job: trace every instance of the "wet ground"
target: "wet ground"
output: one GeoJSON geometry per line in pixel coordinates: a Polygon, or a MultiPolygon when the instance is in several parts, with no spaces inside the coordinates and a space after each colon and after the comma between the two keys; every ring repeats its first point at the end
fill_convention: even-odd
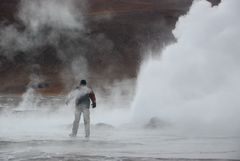
{"type": "Polygon", "coordinates": [[[103,130],[104,131],[93,131],[95,132],[90,140],[87,140],[80,136],[76,138],[70,138],[66,136],[61,136],[60,135],[54,137],[40,136],[27,136],[20,138],[2,137],[0,144],[0,160],[168,160],[159,158],[169,158],[169,160],[188,160],[186,159],[178,159],[181,158],[187,158],[192,160],[207,159],[207,160],[214,159],[218,160],[223,159],[240,159],[240,153],[239,149],[236,145],[240,142],[240,138],[222,137],[202,137],[190,138],[182,136],[176,136],[164,135],[159,132],[141,132],[137,133],[133,131],[111,131],[111,132],[103,130]]]}
{"type": "Polygon", "coordinates": [[[67,137],[71,130],[71,124],[73,120],[72,111],[64,108],[56,110],[46,108],[30,109],[24,109],[12,108],[14,104],[4,103],[0,115],[0,160],[6,160],[17,161],[21,160],[40,161],[78,160],[89,161],[99,161],[103,160],[116,161],[151,161],[164,160],[168,161],[207,160],[240,160],[240,136],[218,135],[213,134],[205,135],[194,135],[179,133],[170,128],[151,129],[135,128],[131,126],[124,126],[112,127],[106,124],[96,125],[94,121],[91,128],[91,137],[88,141],[83,137],[84,133],[82,125],[80,126],[79,133],[77,138],[73,138],[67,137]]]}

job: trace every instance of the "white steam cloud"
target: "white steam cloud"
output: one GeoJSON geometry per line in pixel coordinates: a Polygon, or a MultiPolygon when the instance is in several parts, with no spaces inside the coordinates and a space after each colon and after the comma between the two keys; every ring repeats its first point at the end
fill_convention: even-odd
{"type": "MultiPolygon", "coordinates": [[[[51,54],[55,54],[60,59],[64,61],[71,60],[72,57],[74,57],[74,61],[69,63],[70,72],[76,77],[86,78],[87,68],[87,62],[83,56],[73,56],[76,55],[83,55],[84,53],[83,48],[79,43],[76,47],[76,43],[74,42],[82,38],[82,34],[85,29],[84,26],[85,22],[83,14],[86,10],[86,5],[85,0],[76,1],[74,0],[21,0],[18,7],[18,11],[16,17],[20,24],[3,25],[5,24],[0,25],[0,55],[4,55],[6,57],[11,60],[15,55],[19,54],[25,54],[24,57],[30,58],[43,53],[42,49],[43,50],[48,49],[49,46],[54,49],[53,53],[46,51],[51,54]],[[80,77],[78,73],[82,73],[80,77]]],[[[62,71],[62,76],[66,73],[62,71]]]]}
{"type": "MultiPolygon", "coordinates": [[[[29,52],[29,50],[37,48],[46,45],[52,45],[58,47],[60,39],[60,35],[63,35],[67,37],[74,38],[79,37],[79,35],[84,29],[84,17],[82,11],[85,11],[84,5],[75,5],[75,1],[71,0],[21,0],[19,6],[18,12],[16,16],[15,16],[22,25],[16,24],[7,25],[1,24],[0,27],[0,47],[1,55],[5,55],[9,58],[13,57],[18,51],[25,52],[29,52]]],[[[59,51],[59,57],[61,58],[61,54],[59,51]]],[[[80,3],[85,4],[83,0],[80,3]]],[[[32,55],[35,54],[31,52],[32,55]]]]}
{"type": "Polygon", "coordinates": [[[161,58],[151,58],[143,64],[138,81],[137,92],[133,106],[134,118],[138,120],[145,120],[153,117],[157,117],[169,121],[185,130],[197,131],[220,132],[239,134],[240,130],[239,125],[240,102],[239,98],[240,94],[240,54],[240,48],[239,44],[240,32],[240,22],[238,21],[240,0],[225,0],[218,6],[212,8],[209,2],[203,1],[196,1],[187,15],[180,18],[173,33],[177,39],[177,43],[169,46],[161,52],[161,58]]]}
{"type": "Polygon", "coordinates": [[[48,26],[56,28],[75,29],[81,29],[83,28],[83,24],[79,22],[83,22],[83,16],[78,12],[77,11],[72,0],[40,0],[42,1],[36,0],[22,0],[19,15],[18,15],[20,19],[24,22],[24,24],[31,28],[32,30],[36,31],[43,26],[48,26]]]}

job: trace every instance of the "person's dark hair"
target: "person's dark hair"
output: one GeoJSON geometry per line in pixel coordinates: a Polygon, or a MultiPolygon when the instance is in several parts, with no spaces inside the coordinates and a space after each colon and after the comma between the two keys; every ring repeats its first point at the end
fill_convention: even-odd
{"type": "Polygon", "coordinates": [[[80,83],[80,85],[87,85],[87,81],[85,80],[81,80],[80,83]]]}

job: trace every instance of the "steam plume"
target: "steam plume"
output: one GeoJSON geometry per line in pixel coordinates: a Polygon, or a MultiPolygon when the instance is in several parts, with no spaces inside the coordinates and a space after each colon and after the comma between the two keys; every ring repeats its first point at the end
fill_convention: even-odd
{"type": "Polygon", "coordinates": [[[152,117],[157,116],[163,119],[170,121],[186,130],[187,129],[197,129],[198,133],[203,128],[209,132],[217,129],[223,132],[240,132],[239,123],[240,102],[238,97],[240,94],[240,88],[239,84],[240,78],[239,54],[240,50],[238,43],[240,32],[240,24],[237,17],[240,13],[238,6],[240,6],[240,1],[234,0],[223,1],[218,7],[213,7],[205,1],[196,1],[193,5],[188,15],[181,17],[173,32],[178,42],[166,48],[162,53],[161,57],[156,59],[150,58],[142,67],[138,81],[137,93],[133,107],[134,115],[135,119],[143,118],[148,119],[152,117]]]}

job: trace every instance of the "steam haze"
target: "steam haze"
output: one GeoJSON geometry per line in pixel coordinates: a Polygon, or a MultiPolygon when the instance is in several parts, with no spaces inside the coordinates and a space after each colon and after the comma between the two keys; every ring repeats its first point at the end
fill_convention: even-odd
{"type": "Polygon", "coordinates": [[[80,75],[88,80],[94,86],[100,86],[103,90],[107,89],[109,85],[113,85],[115,81],[135,80],[141,63],[146,54],[145,49],[150,48],[157,50],[174,40],[171,31],[180,15],[186,13],[192,2],[183,0],[182,2],[176,0],[170,1],[149,1],[147,10],[143,8],[144,4],[135,2],[131,3],[127,1],[105,2],[95,1],[55,0],[46,1],[27,0],[4,1],[0,7],[3,9],[1,20],[0,34],[1,38],[0,43],[0,50],[1,72],[3,76],[0,81],[5,85],[0,88],[1,93],[24,93],[26,84],[30,81],[30,75],[38,75],[51,85],[43,93],[48,95],[65,93],[69,91],[79,80],[80,75]],[[14,79],[19,81],[14,85],[7,80],[14,79]],[[38,66],[37,72],[35,66],[38,66]],[[105,3],[105,6],[100,4],[105,3]]]}
{"type": "Polygon", "coordinates": [[[240,24],[238,20],[240,0],[224,0],[219,5],[220,0],[209,0],[212,4],[204,0],[197,0],[192,4],[192,0],[90,0],[84,1],[72,0],[11,0],[1,0],[0,9],[4,8],[9,5],[10,10],[2,10],[0,16],[1,25],[0,32],[0,160],[87,160],[91,161],[102,160],[156,161],[164,160],[181,161],[185,160],[228,161],[232,159],[240,159],[240,132],[239,121],[240,103],[239,99],[240,91],[239,39],[240,35],[240,24]],[[91,138],[85,138],[83,117],[81,119],[77,137],[69,138],[73,125],[76,97],[66,104],[67,93],[76,87],[81,79],[87,79],[88,84],[93,90],[96,95],[97,107],[89,109],[91,114],[91,138]]]}

